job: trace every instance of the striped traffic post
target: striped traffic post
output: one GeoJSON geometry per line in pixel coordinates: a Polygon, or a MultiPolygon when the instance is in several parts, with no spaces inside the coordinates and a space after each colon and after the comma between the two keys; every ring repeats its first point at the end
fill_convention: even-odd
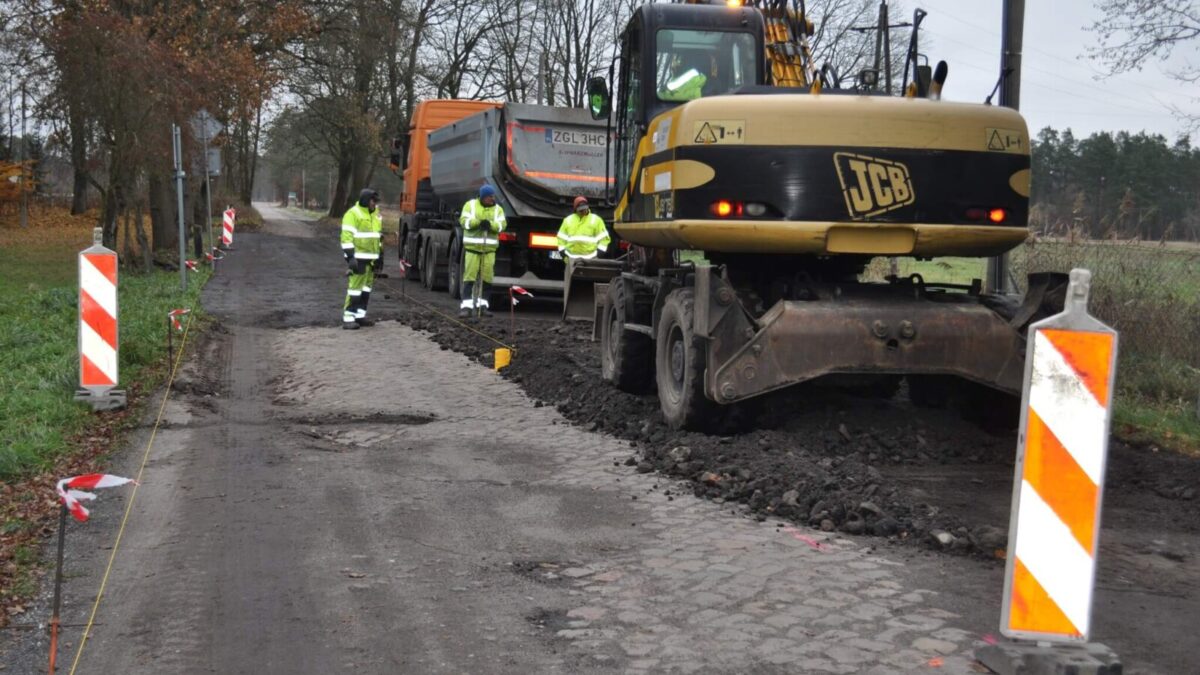
{"type": "Polygon", "coordinates": [[[236,212],[231,206],[225,210],[223,214],[222,241],[222,246],[226,248],[232,248],[234,231],[236,212]]]}
{"type": "Polygon", "coordinates": [[[75,400],[88,402],[96,411],[124,407],[126,399],[124,390],[116,389],[119,381],[118,262],[117,253],[102,246],[102,228],[94,228],[94,244],[78,255],[79,281],[78,312],[78,350],[80,366],[80,387],[75,396],[75,400]]]}
{"type": "Polygon", "coordinates": [[[997,672],[1021,672],[1013,666],[1015,653],[1025,665],[1040,662],[1047,666],[1090,662],[1093,673],[1120,672],[1116,655],[1103,645],[1089,644],[1103,492],[1118,342],[1118,333],[1087,313],[1091,273],[1085,269],[1072,269],[1064,312],[1031,325],[1029,330],[1000,632],[1018,642],[981,648],[980,660],[997,672]]]}

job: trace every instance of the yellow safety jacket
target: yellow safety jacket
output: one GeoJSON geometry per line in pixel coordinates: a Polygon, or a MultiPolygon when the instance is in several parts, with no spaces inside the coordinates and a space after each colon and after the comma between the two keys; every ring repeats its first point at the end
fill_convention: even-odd
{"type": "Polygon", "coordinates": [[[464,229],[463,245],[466,251],[474,253],[485,253],[494,251],[498,248],[500,232],[505,231],[506,221],[503,209],[498,203],[490,207],[485,206],[477,199],[473,199],[464,204],[460,217],[460,223],[464,229]],[[489,227],[481,226],[484,220],[489,221],[489,227]]]}
{"type": "Polygon", "coordinates": [[[611,240],[602,218],[594,213],[588,213],[585,217],[573,213],[564,218],[557,233],[558,250],[569,258],[591,259],[597,257],[597,251],[606,251],[611,240]]]}
{"type": "Polygon", "coordinates": [[[695,69],[690,69],[667,82],[658,92],[658,96],[661,100],[679,102],[695,100],[701,97],[703,88],[709,78],[695,69]]]}
{"type": "Polygon", "coordinates": [[[378,208],[373,214],[367,207],[356,204],[343,216],[341,232],[341,246],[346,257],[367,260],[375,260],[380,257],[381,245],[382,218],[378,208]]]}

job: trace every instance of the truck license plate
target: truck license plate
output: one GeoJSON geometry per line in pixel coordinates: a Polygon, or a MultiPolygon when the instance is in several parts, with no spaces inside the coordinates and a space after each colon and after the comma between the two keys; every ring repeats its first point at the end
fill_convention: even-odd
{"type": "Polygon", "coordinates": [[[588,132],[552,129],[547,128],[546,133],[546,142],[555,145],[573,145],[595,147],[603,147],[607,145],[604,132],[588,132]]]}

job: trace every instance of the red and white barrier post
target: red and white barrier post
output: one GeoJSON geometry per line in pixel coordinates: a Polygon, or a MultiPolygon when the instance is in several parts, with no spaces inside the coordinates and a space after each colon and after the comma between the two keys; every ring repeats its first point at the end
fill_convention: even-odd
{"type": "Polygon", "coordinates": [[[232,249],[234,232],[236,212],[231,206],[223,212],[223,224],[221,242],[222,247],[228,249],[232,249]]]}
{"type": "Polygon", "coordinates": [[[1072,269],[1064,312],[1030,325],[1029,331],[1000,632],[1014,641],[982,647],[977,654],[981,662],[996,672],[1059,672],[1120,673],[1121,665],[1116,654],[1103,645],[1088,642],[1095,584],[1096,564],[1118,342],[1117,332],[1086,313],[1091,275],[1086,269],[1072,269]]]}
{"type": "Polygon", "coordinates": [[[79,253],[78,348],[80,367],[80,387],[75,396],[75,400],[89,403],[94,410],[109,410],[123,408],[126,403],[126,391],[116,388],[119,381],[118,262],[117,253],[102,246],[102,228],[94,228],[94,245],[79,253]]]}

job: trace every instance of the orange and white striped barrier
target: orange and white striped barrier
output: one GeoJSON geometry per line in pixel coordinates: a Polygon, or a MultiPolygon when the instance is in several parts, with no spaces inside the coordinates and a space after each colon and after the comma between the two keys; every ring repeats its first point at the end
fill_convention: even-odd
{"type": "Polygon", "coordinates": [[[102,246],[102,229],[94,228],[94,245],[79,254],[78,348],[80,365],[80,389],[75,399],[89,401],[95,409],[109,409],[123,406],[125,401],[124,392],[115,389],[119,381],[118,269],[117,253],[102,246]]]}
{"type": "Polygon", "coordinates": [[[236,212],[234,208],[229,208],[223,212],[223,223],[221,243],[227,248],[232,246],[233,242],[236,212]]]}
{"type": "Polygon", "coordinates": [[[1048,642],[1084,642],[1089,636],[1118,339],[1117,332],[1086,313],[1091,272],[1072,269],[1064,312],[1031,325],[1029,332],[1021,421],[1015,475],[1001,629],[1006,636],[1048,642]]]}

